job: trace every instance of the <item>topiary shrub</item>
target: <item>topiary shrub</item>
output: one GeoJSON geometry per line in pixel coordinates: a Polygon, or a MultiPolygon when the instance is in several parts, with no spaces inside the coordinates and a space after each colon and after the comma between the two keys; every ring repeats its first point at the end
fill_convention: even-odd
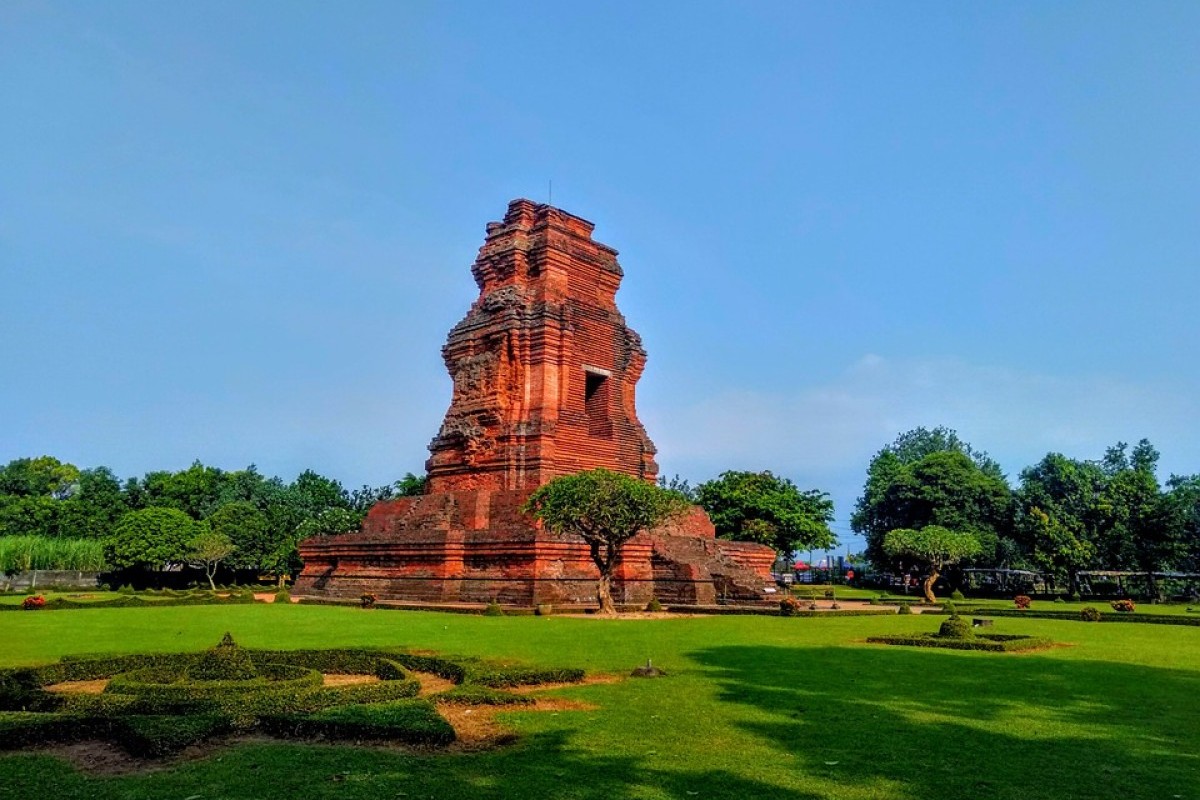
{"type": "Polygon", "coordinates": [[[483,612],[483,616],[494,617],[498,617],[505,616],[505,612],[495,599],[487,604],[483,612]]]}
{"type": "Polygon", "coordinates": [[[230,633],[226,632],[220,643],[203,654],[196,663],[186,669],[186,677],[192,680],[206,681],[250,680],[259,676],[249,654],[237,646],[230,633]]]}
{"type": "Polygon", "coordinates": [[[1121,599],[1110,602],[1110,604],[1114,611],[1121,613],[1132,613],[1136,610],[1134,602],[1130,599],[1121,599]]]}
{"type": "Polygon", "coordinates": [[[942,606],[942,610],[943,612],[952,616],[955,616],[957,613],[955,604],[951,602],[945,602],[942,606]]]}
{"type": "Polygon", "coordinates": [[[897,614],[908,615],[913,614],[910,603],[905,601],[900,604],[897,614]]]}
{"type": "Polygon", "coordinates": [[[1073,602],[1081,602],[1082,598],[1081,594],[1077,591],[1072,593],[1070,597],[1073,602]]]}
{"type": "Polygon", "coordinates": [[[1022,610],[1030,609],[1032,601],[1030,597],[1026,595],[1018,595],[1014,597],[1014,603],[1017,609],[1022,610]]]}
{"type": "Polygon", "coordinates": [[[291,595],[289,589],[285,587],[280,587],[274,594],[274,602],[279,603],[291,603],[291,595]]]}
{"type": "Polygon", "coordinates": [[[955,614],[949,618],[942,622],[937,635],[943,638],[962,639],[974,637],[974,632],[969,622],[955,614]]]}
{"type": "Polygon", "coordinates": [[[647,605],[646,610],[652,613],[660,613],[663,609],[662,605],[657,598],[652,598],[647,605]]]}
{"type": "Polygon", "coordinates": [[[792,616],[802,609],[802,603],[797,599],[793,597],[784,597],[780,600],[779,607],[780,616],[792,616]]]}
{"type": "Polygon", "coordinates": [[[1060,596],[1056,596],[1053,601],[1054,603],[1059,604],[1064,604],[1066,601],[1060,596]]]}
{"type": "Polygon", "coordinates": [[[952,601],[963,601],[966,599],[964,595],[961,591],[956,589],[952,592],[950,596],[952,601]]]}
{"type": "Polygon", "coordinates": [[[45,607],[46,603],[45,597],[40,595],[26,597],[22,602],[21,607],[24,610],[39,610],[45,607]]]}
{"type": "Polygon", "coordinates": [[[360,606],[364,609],[370,609],[376,604],[377,600],[376,595],[369,593],[365,593],[360,596],[360,606]]]}
{"type": "Polygon", "coordinates": [[[1080,612],[1080,617],[1082,621],[1089,622],[1099,622],[1101,619],[1101,614],[1095,607],[1084,607],[1080,612]]]}

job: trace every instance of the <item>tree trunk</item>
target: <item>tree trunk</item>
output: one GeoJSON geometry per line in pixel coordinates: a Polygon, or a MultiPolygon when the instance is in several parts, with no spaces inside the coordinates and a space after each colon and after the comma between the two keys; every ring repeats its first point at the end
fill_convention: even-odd
{"type": "Polygon", "coordinates": [[[216,566],[215,562],[213,563],[210,569],[206,564],[206,576],[209,581],[211,590],[216,592],[214,578],[216,566]]]}
{"type": "Polygon", "coordinates": [[[923,583],[923,590],[925,598],[928,602],[932,604],[937,602],[933,590],[933,586],[940,574],[937,569],[932,569],[930,573],[925,579],[923,583]]]}
{"type": "Polygon", "coordinates": [[[611,593],[611,574],[607,574],[602,571],[598,580],[597,589],[599,608],[598,614],[606,616],[615,616],[617,612],[611,593]]]}
{"type": "Polygon", "coordinates": [[[600,542],[590,542],[591,553],[600,573],[597,584],[597,597],[599,605],[598,614],[606,616],[615,616],[617,612],[611,593],[612,577],[616,560],[616,549],[611,545],[605,545],[605,555],[600,555],[600,542]]]}

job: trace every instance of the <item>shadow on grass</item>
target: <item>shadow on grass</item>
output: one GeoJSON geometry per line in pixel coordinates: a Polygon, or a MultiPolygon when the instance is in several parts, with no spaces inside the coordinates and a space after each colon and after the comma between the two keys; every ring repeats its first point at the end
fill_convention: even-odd
{"type": "Polygon", "coordinates": [[[418,755],[403,751],[335,746],[280,744],[243,744],[206,759],[158,772],[112,778],[87,778],[57,759],[29,754],[0,757],[0,798],[67,797],[100,800],[152,797],[333,799],[368,798],[435,798],[439,800],[510,798],[597,800],[631,797],[657,797],[682,800],[693,798],[779,798],[783,800],[817,800],[815,795],[798,793],[721,770],[653,769],[640,757],[603,755],[587,752],[574,745],[571,730],[534,734],[512,749],[465,755],[418,755]]]}
{"type": "Polygon", "coordinates": [[[1200,675],[1192,672],[1101,662],[1063,660],[1040,656],[957,654],[894,647],[806,648],[728,645],[689,654],[718,681],[720,701],[747,707],[748,713],[737,725],[798,758],[803,770],[837,781],[850,794],[886,790],[885,796],[944,798],[1186,798],[1200,798],[1200,675]]]}

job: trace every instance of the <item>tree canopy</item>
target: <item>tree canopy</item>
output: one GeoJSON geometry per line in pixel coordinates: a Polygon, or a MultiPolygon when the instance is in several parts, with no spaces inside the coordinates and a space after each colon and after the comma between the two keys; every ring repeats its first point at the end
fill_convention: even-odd
{"type": "Polygon", "coordinates": [[[932,603],[936,601],[933,591],[933,587],[940,574],[946,567],[978,554],[982,549],[978,537],[970,533],[953,531],[939,525],[930,525],[917,529],[898,529],[890,531],[883,537],[882,547],[890,557],[911,559],[926,570],[923,591],[927,600],[932,603]]]}
{"type": "Polygon", "coordinates": [[[838,540],[829,526],[833,519],[833,503],[828,494],[817,490],[800,491],[792,481],[769,472],[726,471],[716,479],[700,484],[695,490],[695,499],[709,515],[720,538],[753,541],[772,547],[784,558],[790,558],[795,551],[806,549],[826,549],[836,546],[838,540]]]}
{"type": "Polygon", "coordinates": [[[866,537],[868,558],[879,567],[889,567],[890,557],[882,545],[886,532],[897,529],[917,529],[934,525],[972,533],[981,544],[979,555],[989,562],[1009,550],[1004,541],[1012,534],[1012,492],[995,462],[985,454],[975,451],[952,431],[941,427],[931,431],[919,428],[900,436],[893,444],[882,449],[871,461],[866,482],[851,519],[852,528],[866,537]]]}
{"type": "Polygon", "coordinates": [[[150,507],[129,512],[122,516],[106,544],[106,561],[115,568],[161,569],[167,566],[186,562],[193,542],[199,534],[208,530],[208,525],[197,521],[176,508],[150,507]]]}
{"type": "Polygon", "coordinates": [[[523,511],[540,520],[547,530],[560,534],[580,536],[589,546],[591,556],[600,573],[596,589],[601,614],[616,614],[611,592],[612,575],[625,543],[639,532],[651,529],[687,509],[688,502],[680,495],[624,474],[602,469],[595,469],[554,479],[535,490],[523,506],[523,511]]]}

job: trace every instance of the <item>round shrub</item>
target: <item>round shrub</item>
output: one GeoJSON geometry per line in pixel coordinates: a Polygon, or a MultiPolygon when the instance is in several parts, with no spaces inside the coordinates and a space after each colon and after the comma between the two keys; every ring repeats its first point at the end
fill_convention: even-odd
{"type": "Polygon", "coordinates": [[[652,598],[647,605],[646,610],[652,613],[660,613],[663,609],[662,605],[657,598],[652,598]]]}
{"type": "Polygon", "coordinates": [[[1056,596],[1053,602],[1057,604],[1064,604],[1066,601],[1060,596],[1056,596]]]}
{"type": "Polygon", "coordinates": [[[1077,591],[1071,594],[1071,600],[1074,602],[1081,602],[1082,598],[1081,594],[1077,591]]]}
{"type": "Polygon", "coordinates": [[[801,610],[802,606],[801,602],[797,599],[793,597],[788,596],[781,599],[779,605],[779,612],[781,616],[792,616],[801,610]]]}
{"type": "Polygon", "coordinates": [[[956,589],[952,592],[950,596],[953,601],[958,601],[960,602],[966,599],[964,595],[961,591],[956,589]]]}
{"type": "Polygon", "coordinates": [[[945,602],[942,606],[943,612],[948,614],[954,617],[957,613],[955,604],[951,602],[945,602]]]}
{"type": "Polygon", "coordinates": [[[974,636],[974,632],[969,622],[955,614],[943,622],[939,629],[938,636],[944,638],[962,639],[969,638],[974,636]]]}
{"type": "Polygon", "coordinates": [[[1028,610],[1031,606],[1032,600],[1029,596],[1021,594],[1014,597],[1014,603],[1017,609],[1022,610],[1028,610]]]}
{"type": "Polygon", "coordinates": [[[22,602],[21,607],[25,610],[39,610],[45,607],[46,603],[45,597],[41,595],[27,596],[22,602]]]}
{"type": "Polygon", "coordinates": [[[910,615],[914,613],[909,602],[906,601],[901,603],[898,610],[898,614],[906,615],[910,615]]]}
{"type": "Polygon", "coordinates": [[[493,600],[487,604],[483,612],[483,616],[496,617],[505,616],[505,613],[497,601],[493,600]]]}
{"type": "Polygon", "coordinates": [[[285,587],[280,587],[274,594],[274,602],[287,604],[291,602],[291,595],[289,589],[285,587]]]}
{"type": "Polygon", "coordinates": [[[1099,622],[1101,619],[1101,613],[1095,608],[1090,606],[1082,609],[1080,615],[1081,620],[1088,622],[1099,622]]]}
{"type": "Polygon", "coordinates": [[[1121,613],[1132,613],[1136,610],[1134,602],[1130,599],[1121,599],[1110,602],[1110,604],[1114,611],[1121,613]]]}

